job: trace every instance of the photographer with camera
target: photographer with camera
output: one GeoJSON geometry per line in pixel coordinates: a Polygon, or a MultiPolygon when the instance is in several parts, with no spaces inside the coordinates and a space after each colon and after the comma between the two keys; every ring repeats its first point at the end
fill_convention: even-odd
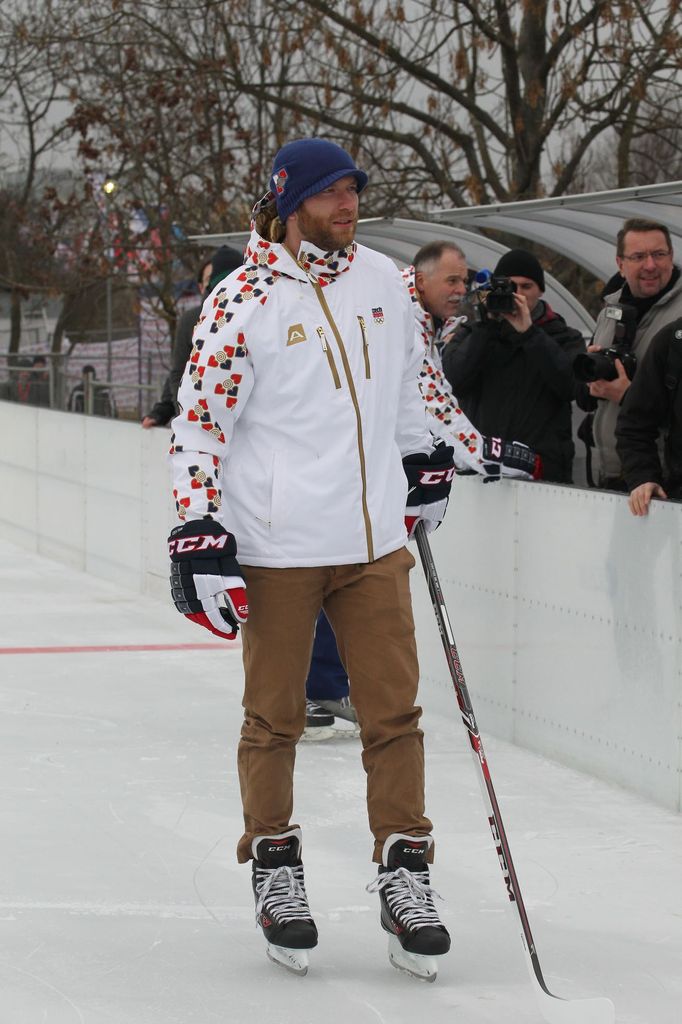
{"type": "Polygon", "coordinates": [[[674,265],[671,237],[667,227],[654,221],[629,218],[618,233],[616,262],[625,284],[604,297],[604,306],[599,315],[588,355],[577,361],[574,368],[577,378],[588,385],[577,398],[580,407],[593,414],[591,429],[593,449],[596,459],[596,487],[625,492],[630,490],[616,446],[616,426],[621,406],[641,361],[654,337],[666,324],[682,315],[682,285],[679,268],[674,265]]]}
{"type": "Polygon", "coordinates": [[[539,458],[533,450],[515,440],[482,435],[464,413],[443,372],[440,353],[445,343],[468,318],[461,315],[462,301],[467,295],[468,270],[465,255],[461,248],[451,241],[435,240],[421,247],[414,257],[413,265],[403,268],[402,275],[414,306],[416,345],[424,348],[424,359],[420,373],[420,388],[428,411],[436,420],[430,429],[454,448],[454,461],[459,473],[480,475],[485,483],[505,477],[532,479],[539,468],[539,458]]]}
{"type": "Polygon", "coordinates": [[[543,269],[535,256],[524,249],[513,249],[501,256],[490,280],[481,282],[473,297],[478,300],[479,322],[462,328],[444,348],[442,355],[444,372],[465,413],[481,433],[488,436],[513,438],[537,452],[542,462],[542,480],[572,483],[572,463],[574,451],[571,426],[571,404],[575,389],[572,366],[574,358],[585,351],[581,333],[570,327],[542,298],[545,286],[543,269]]]}

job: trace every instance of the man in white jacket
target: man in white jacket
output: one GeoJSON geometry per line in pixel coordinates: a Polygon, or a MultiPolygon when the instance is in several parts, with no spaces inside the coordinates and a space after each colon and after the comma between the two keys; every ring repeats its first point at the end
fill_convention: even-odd
{"type": "Polygon", "coordinates": [[[232,638],[243,625],[244,718],[237,760],[246,828],[236,850],[239,862],[252,861],[257,916],[273,959],[298,972],[307,970],[307,950],[317,944],[317,933],[305,896],[299,825],[292,824],[294,752],[305,723],[305,684],[316,617],[323,607],[334,629],[344,664],[352,678],[367,777],[367,809],[379,874],[371,887],[381,892],[381,925],[392,935],[392,963],[426,978],[436,973],[433,957],[446,952],[451,941],[434,908],[428,870],[433,854],[432,826],[424,811],[423,739],[415,703],[419,675],[408,579],[414,560],[404,544],[420,519],[431,529],[442,520],[454,470],[451,449],[431,435],[417,381],[423,354],[415,344],[414,317],[402,277],[389,259],[354,242],[359,196],[368,179],[344,149],[318,138],[290,142],[275,156],[268,194],[257,205],[244,267],[223,281],[207,299],[195,331],[193,350],[181,386],[171,454],[175,498],[181,523],[169,537],[174,601],[181,611],[219,635],[232,638]]]}

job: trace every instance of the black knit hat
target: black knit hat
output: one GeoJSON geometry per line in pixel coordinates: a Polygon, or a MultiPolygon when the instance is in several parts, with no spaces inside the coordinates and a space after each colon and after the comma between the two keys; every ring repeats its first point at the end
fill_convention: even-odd
{"type": "Polygon", "coordinates": [[[528,278],[536,283],[543,293],[545,289],[545,280],[543,270],[537,258],[531,253],[523,249],[512,249],[503,254],[496,266],[494,274],[507,277],[516,276],[528,278]]]}
{"type": "Polygon", "coordinates": [[[212,269],[207,292],[211,292],[216,285],[230,273],[243,265],[244,261],[241,252],[227,245],[223,245],[216,250],[211,256],[210,261],[212,269]]]}

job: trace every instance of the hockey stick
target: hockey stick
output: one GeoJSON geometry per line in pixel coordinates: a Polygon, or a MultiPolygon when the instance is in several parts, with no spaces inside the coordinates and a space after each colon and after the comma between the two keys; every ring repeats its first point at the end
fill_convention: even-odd
{"type": "Polygon", "coordinates": [[[587,999],[567,1000],[557,997],[549,991],[543,977],[536,948],[519,885],[485,753],[468,692],[430,545],[423,521],[416,525],[415,536],[463,722],[467,731],[474,760],[478,768],[477,773],[488,812],[488,819],[503,875],[509,901],[514,904],[518,913],[527,966],[542,1016],[550,1024],[613,1024],[615,1017],[615,1007],[608,998],[600,997],[587,999]]]}

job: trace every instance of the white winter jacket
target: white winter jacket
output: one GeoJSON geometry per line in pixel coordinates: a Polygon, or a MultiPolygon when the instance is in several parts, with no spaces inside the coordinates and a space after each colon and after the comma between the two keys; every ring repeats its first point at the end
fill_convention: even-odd
{"type": "Polygon", "coordinates": [[[174,421],[171,460],[176,503],[181,519],[217,518],[236,537],[239,560],[248,565],[283,567],[365,563],[402,547],[406,540],[404,517],[407,486],[401,460],[404,455],[431,451],[434,443],[417,380],[423,356],[415,341],[414,315],[400,274],[389,258],[356,244],[327,255],[304,241],[297,262],[283,245],[266,242],[253,231],[244,267],[221,282],[207,299],[194,333],[192,353],[178,395],[181,411],[174,421]]]}

